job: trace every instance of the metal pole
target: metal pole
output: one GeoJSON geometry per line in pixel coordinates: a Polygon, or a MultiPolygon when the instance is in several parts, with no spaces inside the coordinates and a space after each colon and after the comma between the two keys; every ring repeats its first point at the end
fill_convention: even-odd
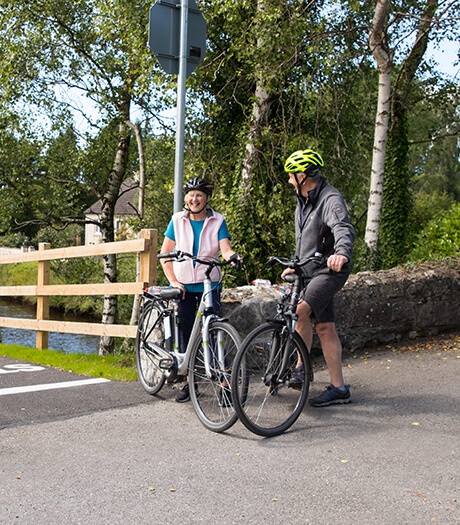
{"type": "Polygon", "coordinates": [[[174,212],[179,212],[182,208],[183,198],[182,194],[184,161],[184,137],[185,115],[186,89],[187,50],[188,14],[188,0],[181,0],[181,29],[180,40],[179,69],[177,89],[177,111],[176,134],[175,167],[174,204],[174,212]]]}

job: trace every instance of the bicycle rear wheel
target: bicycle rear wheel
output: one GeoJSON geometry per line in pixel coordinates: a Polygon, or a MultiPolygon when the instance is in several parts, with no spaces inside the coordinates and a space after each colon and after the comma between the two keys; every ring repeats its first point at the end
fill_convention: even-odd
{"type": "Polygon", "coordinates": [[[235,328],[226,322],[218,321],[212,321],[209,327],[209,346],[208,353],[209,369],[207,374],[205,358],[206,351],[201,335],[196,342],[191,353],[189,372],[189,381],[192,404],[197,415],[202,424],[208,429],[215,432],[223,432],[232,426],[237,420],[237,415],[233,407],[231,388],[231,374],[234,359],[241,344],[239,335],[235,328]],[[224,356],[223,363],[220,357],[224,356]]]}
{"type": "Polygon", "coordinates": [[[160,307],[151,301],[145,305],[138,326],[136,341],[136,365],[139,381],[146,392],[153,396],[159,392],[164,385],[166,378],[163,370],[159,368],[160,358],[155,352],[151,343],[154,343],[163,348],[165,342],[164,325],[160,307]]]}
{"type": "Polygon", "coordinates": [[[311,367],[309,355],[304,343],[297,333],[290,334],[282,323],[268,323],[253,330],[243,342],[242,346],[235,359],[232,380],[232,387],[235,409],[242,423],[252,432],[260,436],[271,437],[283,433],[293,425],[300,415],[307,400],[311,367]],[[296,389],[288,385],[296,367],[303,364],[303,381],[296,389]]]}

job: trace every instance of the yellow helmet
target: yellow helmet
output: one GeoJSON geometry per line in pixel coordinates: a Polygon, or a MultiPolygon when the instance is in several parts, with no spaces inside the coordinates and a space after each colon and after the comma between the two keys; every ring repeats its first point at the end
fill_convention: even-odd
{"type": "Polygon", "coordinates": [[[321,156],[316,152],[310,149],[304,150],[299,150],[291,154],[285,162],[284,167],[285,172],[290,173],[306,173],[309,166],[319,168],[324,166],[324,162],[321,156]]]}

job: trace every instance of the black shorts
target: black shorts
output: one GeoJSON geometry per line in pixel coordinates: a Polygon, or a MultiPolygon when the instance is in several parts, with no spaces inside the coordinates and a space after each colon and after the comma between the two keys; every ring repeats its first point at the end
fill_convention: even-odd
{"type": "Polygon", "coordinates": [[[343,287],[347,280],[350,272],[346,264],[344,269],[339,272],[333,272],[326,268],[322,269],[312,278],[307,282],[305,287],[301,293],[301,299],[308,303],[312,310],[311,318],[314,323],[321,322],[335,322],[335,317],[333,299],[334,295],[343,287]]]}

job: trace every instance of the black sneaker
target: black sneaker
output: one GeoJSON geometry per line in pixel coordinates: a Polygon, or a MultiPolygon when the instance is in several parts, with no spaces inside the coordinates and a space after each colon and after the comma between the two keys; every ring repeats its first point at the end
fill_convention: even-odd
{"type": "Polygon", "coordinates": [[[190,392],[188,383],[186,383],[182,388],[178,390],[175,396],[175,401],[179,403],[184,403],[190,401],[190,392]]]}
{"type": "Polygon", "coordinates": [[[323,393],[309,401],[310,405],[317,407],[322,407],[334,404],[345,404],[351,402],[350,386],[345,384],[345,389],[343,390],[337,388],[330,384],[323,393]]]}
{"type": "Polygon", "coordinates": [[[219,393],[219,399],[218,403],[220,407],[226,408],[234,406],[233,405],[232,401],[231,390],[227,387],[221,387],[219,393]]]}
{"type": "Polygon", "coordinates": [[[288,384],[290,388],[296,389],[300,390],[302,388],[305,378],[304,367],[305,366],[301,365],[300,366],[295,368],[292,376],[290,379],[288,384]]]}

